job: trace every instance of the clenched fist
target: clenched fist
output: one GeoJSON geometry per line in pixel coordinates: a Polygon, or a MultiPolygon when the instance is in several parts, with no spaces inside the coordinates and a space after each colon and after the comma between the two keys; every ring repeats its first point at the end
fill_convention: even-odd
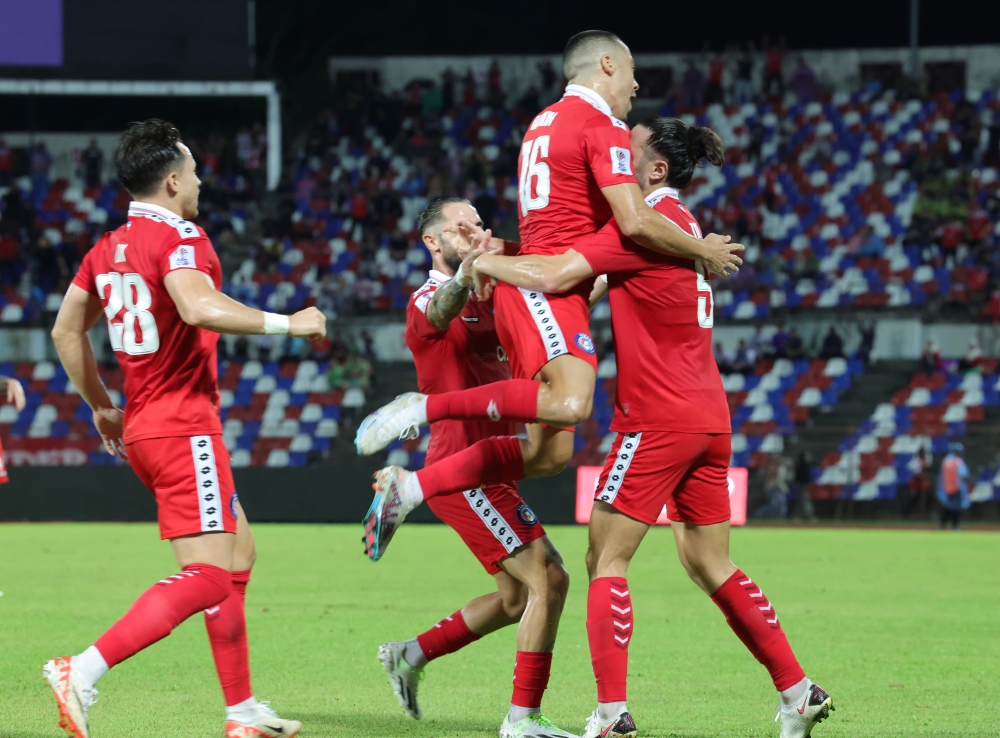
{"type": "Polygon", "coordinates": [[[327,320],[325,315],[315,307],[310,307],[289,316],[289,335],[307,338],[311,342],[322,340],[326,335],[327,331],[326,324],[327,320]]]}

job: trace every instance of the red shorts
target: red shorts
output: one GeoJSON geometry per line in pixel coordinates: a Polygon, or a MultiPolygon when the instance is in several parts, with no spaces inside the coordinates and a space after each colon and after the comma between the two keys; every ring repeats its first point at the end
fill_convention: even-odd
{"type": "Polygon", "coordinates": [[[127,449],[131,466],[142,482],[153,492],[157,505],[161,539],[170,539],[210,532],[236,533],[236,507],[237,497],[228,453],[221,436],[200,435],[190,437],[184,436],[144,439],[128,444],[127,449]]]}
{"type": "Polygon", "coordinates": [[[669,520],[699,525],[710,525],[729,520],[731,516],[728,483],[728,475],[731,453],[731,434],[703,434],[666,431],[644,431],[631,433],[618,433],[598,482],[595,499],[610,504],[617,510],[635,519],[653,525],[666,504],[669,520]]]}
{"type": "Polygon", "coordinates": [[[569,354],[588,362],[596,371],[597,359],[589,325],[590,314],[586,300],[580,294],[548,295],[523,289],[502,282],[497,284],[493,297],[496,330],[501,344],[508,353],[513,378],[533,379],[544,365],[558,356],[569,354]]]}
{"type": "Polygon", "coordinates": [[[499,562],[513,554],[515,550],[545,535],[545,531],[535,515],[519,495],[515,485],[501,484],[463,492],[433,497],[426,502],[439,519],[457,532],[488,573],[493,574],[502,571],[499,562]]]}

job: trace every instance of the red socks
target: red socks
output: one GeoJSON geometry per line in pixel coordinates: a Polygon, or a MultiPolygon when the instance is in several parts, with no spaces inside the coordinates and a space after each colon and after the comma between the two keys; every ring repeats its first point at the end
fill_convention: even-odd
{"type": "Polygon", "coordinates": [[[425,657],[429,661],[457,651],[482,637],[474,633],[468,628],[460,610],[438,623],[429,630],[417,637],[418,644],[425,657]]]}
{"type": "Polygon", "coordinates": [[[429,423],[444,419],[483,420],[489,419],[495,422],[502,420],[521,422],[537,422],[537,396],[540,382],[526,379],[512,379],[475,387],[465,390],[428,395],[426,407],[427,417],[429,423]]]}
{"type": "Polygon", "coordinates": [[[160,581],[140,596],[126,614],[94,643],[108,666],[112,667],[167,636],[174,628],[193,614],[222,603],[230,594],[232,587],[230,572],[212,565],[194,564],[184,568],[181,573],[160,581]]]}
{"type": "Polygon", "coordinates": [[[205,621],[217,671],[227,706],[236,705],[247,700],[253,696],[250,682],[248,648],[245,617],[245,593],[251,572],[247,570],[231,572],[232,592],[225,601],[205,610],[205,621]]]}
{"type": "Polygon", "coordinates": [[[772,606],[760,588],[741,571],[737,570],[711,597],[724,614],[730,627],[760,663],[767,667],[777,691],[782,691],[791,687],[803,679],[805,675],[793,653],[772,606]]]}
{"type": "Polygon", "coordinates": [[[602,577],[593,580],[589,586],[586,624],[593,668],[597,684],[599,703],[626,702],[628,658],[628,646],[632,638],[633,620],[632,604],[626,578],[602,577]]]}
{"type": "MultiPolygon", "coordinates": [[[[481,440],[466,449],[428,466],[416,473],[425,501],[439,494],[465,491],[483,486],[522,479],[524,475],[523,457],[519,440],[511,436],[498,436],[481,440]]],[[[441,395],[430,395],[429,399],[441,395]]]]}
{"type": "Polygon", "coordinates": [[[513,681],[513,692],[511,700],[511,704],[519,707],[533,709],[540,708],[544,692],[547,686],[549,679],[552,657],[552,652],[545,653],[517,651],[513,681]]]}

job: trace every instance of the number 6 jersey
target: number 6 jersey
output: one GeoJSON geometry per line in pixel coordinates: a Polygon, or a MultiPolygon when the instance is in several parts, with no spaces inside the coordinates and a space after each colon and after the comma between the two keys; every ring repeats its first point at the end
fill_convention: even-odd
{"type": "Polygon", "coordinates": [[[104,235],[86,255],[72,283],[101,299],[111,343],[124,373],[126,399],[123,440],[128,443],[148,438],[221,434],[216,349],[219,334],[184,323],[165,285],[164,277],[175,269],[195,269],[207,274],[217,290],[222,288],[221,264],[208,237],[201,228],[154,204],[131,202],[126,225],[104,235]]]}
{"type": "MultiPolygon", "coordinates": [[[[712,350],[713,300],[711,288],[700,262],[668,256],[643,248],[624,237],[614,221],[576,247],[597,274],[608,274],[615,356],[617,361],[616,408],[611,430],[624,433],[650,430],[713,434],[730,434],[731,424],[726,396],[712,350]]],[[[686,232],[701,238],[700,228],[690,211],[680,202],[677,190],[663,187],[646,196],[647,203],[686,232]]]]}

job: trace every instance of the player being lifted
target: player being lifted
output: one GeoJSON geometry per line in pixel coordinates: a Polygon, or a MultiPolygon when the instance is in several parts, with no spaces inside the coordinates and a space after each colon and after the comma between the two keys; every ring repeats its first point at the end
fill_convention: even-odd
{"type": "MultiPolygon", "coordinates": [[[[509,355],[514,379],[461,391],[430,395],[409,392],[369,416],[359,428],[355,444],[362,455],[374,453],[398,438],[414,434],[418,426],[444,419],[487,419],[546,424],[529,426],[528,441],[505,437],[484,439],[465,450],[413,474],[392,466],[379,475],[375,504],[367,518],[379,537],[391,532],[416,505],[432,496],[502,481],[553,474],[565,467],[573,453],[573,426],[590,417],[596,372],[595,348],[589,333],[588,299],[593,281],[588,279],[562,295],[551,295],[499,284],[493,298],[499,339],[509,355]]],[[[519,222],[523,254],[560,254],[595,232],[614,217],[625,234],[651,250],[701,260],[711,272],[725,274],[741,263],[727,237],[714,235],[698,240],[652,210],[645,202],[633,173],[628,128],[624,121],[637,87],[631,53],[620,39],[605,31],[587,31],[571,38],[564,53],[563,72],[570,82],[562,99],[537,115],[526,132],[519,159],[519,222]]]]}
{"type": "Polygon", "coordinates": [[[187,618],[202,610],[226,704],[226,738],[297,735],[302,724],[279,718],[267,703],[255,701],[250,685],[244,599],[256,553],[252,536],[235,491],[227,450],[222,442],[216,352],[218,334],[285,334],[317,340],[326,334],[325,316],[313,307],[288,317],[248,308],[219,292],[223,278],[220,263],[204,231],[188,220],[197,216],[200,185],[194,159],[171,123],[153,119],[128,125],[114,160],[119,178],[133,198],[125,225],[103,236],[85,257],[59,311],[51,336],[68,376],[93,411],[93,419],[109,453],[123,456],[156,498],[161,538],[170,540],[181,571],[152,585],[127,613],[82,654],[50,660],[43,671],[57,699],[61,725],[72,737],[89,738],[88,709],[97,693],[94,687],[106,671],[166,636],[187,618]],[[87,333],[101,317],[106,318],[112,347],[123,370],[128,401],[125,413],[114,407],[100,377],[87,333]]]}
{"type": "MultiPolygon", "coordinates": [[[[833,707],[830,697],[806,677],[791,649],[772,606],[758,585],[732,563],[729,556],[730,510],[727,479],[731,452],[731,425],[726,397],[712,350],[713,302],[711,287],[701,263],[660,255],[635,245],[613,221],[594,236],[561,255],[512,257],[484,254],[471,266],[479,282],[485,274],[531,290],[562,292],[607,274],[618,376],[612,429],[618,433],[598,482],[591,521],[587,565],[590,578],[587,626],[599,703],[588,724],[584,738],[633,737],[637,731],[626,706],[626,674],[634,621],[626,569],[646,533],[666,505],[682,565],[695,583],[718,605],[735,634],[768,670],[780,695],[781,738],[805,738],[833,707]]],[[[632,131],[632,148],[638,180],[649,204],[659,213],[698,237],[701,228],[678,197],[703,157],[718,166],[723,160],[722,142],[713,131],[670,118],[651,118],[632,131]]]]}
{"type": "MultiPolygon", "coordinates": [[[[529,736],[570,737],[541,715],[540,705],[549,677],[553,648],[569,582],[560,557],[536,517],[520,497],[515,482],[505,482],[434,498],[427,503],[436,516],[455,530],[496,582],[497,591],[477,598],[411,641],[384,643],[378,653],[401,706],[412,718],[422,717],[417,700],[418,680],[427,661],[456,651],[487,634],[519,622],[511,708],[500,729],[501,738],[529,736]]],[[[465,200],[454,198],[435,201],[421,214],[419,230],[434,264],[427,281],[412,297],[407,308],[406,341],[413,354],[420,391],[432,395],[509,378],[508,362],[496,336],[492,307],[471,295],[470,265],[471,240],[458,234],[459,221],[482,225],[474,208],[465,200]]],[[[516,425],[512,421],[442,420],[432,424],[427,459],[431,463],[462,450],[474,442],[497,433],[514,434],[516,425]]]]}

